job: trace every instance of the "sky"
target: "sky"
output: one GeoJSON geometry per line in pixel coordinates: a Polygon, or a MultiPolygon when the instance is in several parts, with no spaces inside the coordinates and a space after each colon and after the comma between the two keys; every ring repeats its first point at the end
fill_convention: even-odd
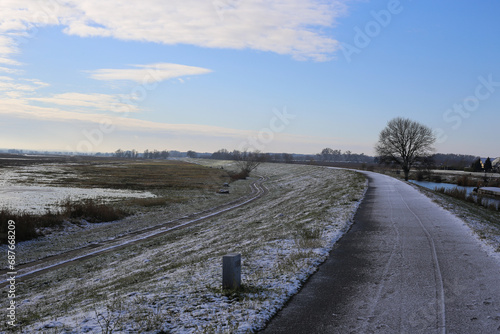
{"type": "Polygon", "coordinates": [[[392,118],[405,116],[435,130],[437,152],[499,157],[500,93],[500,2],[493,0],[474,1],[458,0],[385,0],[381,1],[349,0],[146,0],[125,2],[116,0],[2,0],[0,4],[0,148],[89,152],[112,152],[118,149],[142,151],[146,149],[212,152],[220,149],[315,154],[327,147],[372,155],[380,132],[392,118]]]}

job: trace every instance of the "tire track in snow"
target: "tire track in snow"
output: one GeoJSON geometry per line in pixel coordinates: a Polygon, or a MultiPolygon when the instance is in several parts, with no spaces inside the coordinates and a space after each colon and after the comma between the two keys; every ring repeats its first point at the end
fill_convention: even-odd
{"type": "Polygon", "coordinates": [[[376,308],[376,307],[380,300],[381,299],[382,291],[386,286],[385,281],[386,277],[387,277],[393,261],[394,256],[396,253],[396,249],[400,242],[400,235],[399,230],[396,226],[396,223],[394,219],[394,207],[392,202],[389,198],[390,212],[390,220],[394,229],[396,233],[396,239],[392,248],[391,253],[384,267],[384,270],[381,277],[381,281],[378,287],[377,292],[375,296],[374,301],[371,305],[369,311],[368,316],[365,322],[363,322],[362,326],[359,331],[359,333],[366,333],[366,328],[369,322],[373,318],[376,308]]]}
{"type": "Polygon", "coordinates": [[[442,334],[446,334],[446,321],[444,287],[443,280],[435,245],[433,238],[423,224],[422,220],[418,216],[410,207],[399,191],[398,193],[406,207],[413,215],[418,221],[420,226],[424,232],[429,243],[431,250],[433,259],[435,275],[436,275],[436,300],[438,308],[437,313],[437,322],[438,328],[442,334]]]}

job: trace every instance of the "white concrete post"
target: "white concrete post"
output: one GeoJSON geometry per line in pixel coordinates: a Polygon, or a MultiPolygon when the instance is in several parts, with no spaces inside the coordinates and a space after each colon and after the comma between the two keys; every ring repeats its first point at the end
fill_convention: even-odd
{"type": "Polygon", "coordinates": [[[241,288],[241,254],[232,253],[227,255],[223,256],[223,289],[229,289],[233,290],[241,288]]]}

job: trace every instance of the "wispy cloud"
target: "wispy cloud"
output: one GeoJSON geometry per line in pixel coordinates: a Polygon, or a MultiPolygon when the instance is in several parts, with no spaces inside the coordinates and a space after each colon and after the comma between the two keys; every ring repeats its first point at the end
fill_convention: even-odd
{"type": "Polygon", "coordinates": [[[85,94],[72,92],[72,93],[57,94],[51,97],[28,98],[28,101],[35,101],[62,106],[68,106],[90,108],[102,111],[121,112],[125,110],[128,112],[135,112],[139,111],[137,106],[127,104],[121,101],[119,97],[115,95],[101,94],[93,93],[95,94],[85,94]]]}
{"type": "Polygon", "coordinates": [[[1,64],[12,65],[18,66],[22,65],[21,63],[15,60],[3,57],[0,57],[0,62],[1,64]]]}
{"type": "MultiPolygon", "coordinates": [[[[100,128],[101,124],[106,124],[114,129],[110,133],[102,134],[102,140],[99,145],[91,147],[96,151],[113,151],[120,147],[126,149],[141,149],[150,148],[165,149],[164,145],[168,145],[167,149],[209,151],[215,151],[221,148],[234,149],[249,138],[259,136],[256,131],[234,129],[214,126],[194,124],[177,124],[161,123],[128,118],[115,114],[84,113],[65,110],[55,107],[47,107],[31,105],[27,100],[13,99],[0,99],[0,116],[13,122],[17,122],[27,127],[34,127],[41,123],[45,125],[35,133],[26,133],[0,125],[0,129],[6,134],[7,139],[12,141],[13,147],[23,147],[35,149],[47,148],[67,150],[76,150],[80,141],[89,139],[85,135],[100,128]],[[43,139],[43,146],[38,147],[36,143],[43,139]]],[[[277,133],[272,143],[265,147],[268,152],[287,152],[291,146],[298,152],[315,152],[323,148],[325,142],[334,143],[338,139],[305,136],[283,133],[277,133]]]]}
{"type": "Polygon", "coordinates": [[[157,64],[141,65],[131,65],[136,68],[130,69],[100,69],[92,71],[87,71],[92,79],[109,81],[122,80],[127,80],[136,82],[142,84],[148,84],[158,82],[169,79],[192,75],[197,75],[209,73],[212,71],[204,68],[168,63],[155,63],[157,64]]]}
{"type": "Polygon", "coordinates": [[[17,69],[9,68],[0,66],[0,72],[12,74],[18,74],[22,72],[23,71],[21,71],[17,69]]]}
{"type": "Polygon", "coordinates": [[[20,79],[14,80],[13,78],[5,76],[0,76],[0,93],[4,93],[12,91],[33,92],[43,87],[49,86],[49,84],[36,79],[20,79]]]}

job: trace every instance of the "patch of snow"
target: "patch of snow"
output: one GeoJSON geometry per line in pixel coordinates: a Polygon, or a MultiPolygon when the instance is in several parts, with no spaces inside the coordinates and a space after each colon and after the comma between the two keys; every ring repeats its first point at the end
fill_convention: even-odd
{"type": "MultiPolygon", "coordinates": [[[[19,185],[19,181],[26,181],[26,172],[32,173],[41,170],[57,173],[59,169],[55,166],[31,166],[29,167],[7,168],[0,171],[0,208],[7,208],[16,211],[22,211],[30,213],[44,213],[48,210],[55,211],[59,211],[61,202],[68,199],[77,200],[95,198],[107,201],[111,201],[123,198],[145,198],[156,197],[151,192],[110,189],[102,188],[85,188],[59,187],[36,185],[19,185]]],[[[38,177],[37,181],[42,182],[44,177],[38,177]]]]}
{"type": "Polygon", "coordinates": [[[31,302],[23,303],[18,312],[51,306],[50,311],[57,320],[45,317],[23,329],[26,334],[56,321],[75,332],[100,332],[101,328],[95,314],[103,314],[111,318],[124,315],[122,332],[153,333],[161,329],[178,333],[246,333],[256,331],[264,327],[266,323],[302,285],[326,258],[335,243],[351,226],[354,214],[365,193],[367,183],[360,178],[354,181],[355,173],[308,166],[265,164],[259,167],[258,172],[269,177],[267,197],[213,218],[206,223],[178,231],[157,239],[158,243],[149,242],[138,248],[122,248],[119,253],[110,252],[92,261],[92,271],[85,269],[86,264],[65,267],[47,274],[39,279],[58,284],[38,285],[38,289],[27,289],[22,298],[31,302]],[[221,255],[231,252],[242,253],[242,278],[245,290],[235,295],[221,291],[221,255]],[[90,300],[81,300],[80,293],[107,294],[108,299],[93,306],[90,300]],[[109,309],[111,297],[119,297],[125,305],[125,311],[109,309]],[[68,301],[77,300],[68,311],[63,311],[58,295],[68,301]],[[160,319],[154,330],[146,330],[141,321],[153,321],[160,319]],[[131,278],[125,286],[116,283],[131,278]]]}

